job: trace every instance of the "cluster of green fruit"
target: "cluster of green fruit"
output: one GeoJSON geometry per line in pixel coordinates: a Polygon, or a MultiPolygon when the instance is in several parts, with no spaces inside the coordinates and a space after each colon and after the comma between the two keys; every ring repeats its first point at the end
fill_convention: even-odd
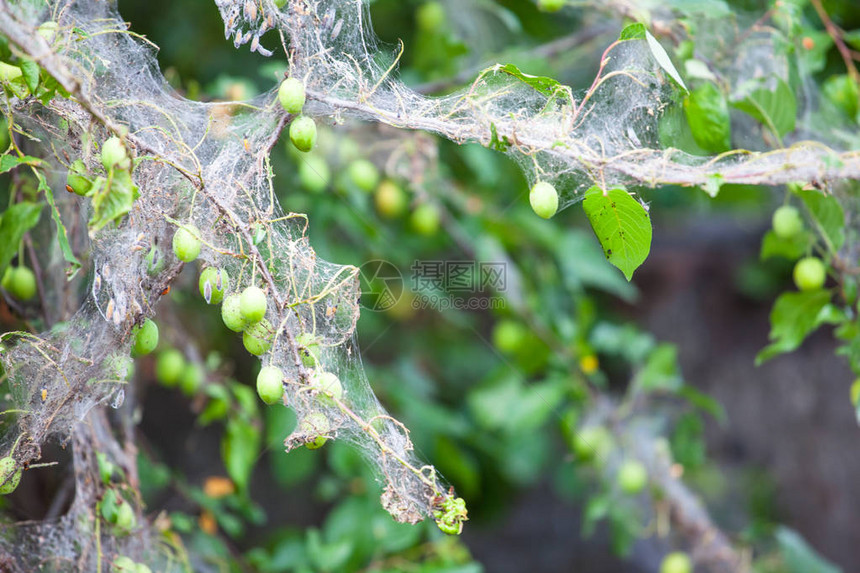
{"type": "Polygon", "coordinates": [[[308,152],[316,145],[317,129],[314,120],[310,117],[301,115],[306,99],[305,86],[301,81],[295,78],[290,77],[281,82],[278,92],[278,100],[285,111],[296,116],[291,122],[289,132],[291,142],[299,151],[308,152]]]}
{"type": "Polygon", "coordinates": [[[23,265],[15,267],[10,265],[6,270],[0,283],[0,286],[16,299],[23,301],[29,301],[36,295],[37,289],[36,279],[33,271],[23,265]]]}
{"type": "MultiPolygon", "coordinates": [[[[806,256],[797,261],[793,270],[793,279],[798,289],[802,291],[814,291],[822,288],[826,280],[826,265],[820,258],[813,256],[806,256]]],[[[800,213],[797,208],[790,205],[783,205],[774,212],[772,219],[772,226],[775,235],[781,239],[788,240],[793,239],[805,231],[805,225],[800,213]]]]}
{"type": "MultiPolygon", "coordinates": [[[[102,144],[100,158],[105,171],[112,174],[112,183],[132,185],[130,175],[132,163],[125,146],[120,138],[113,136],[108,139],[102,144]]],[[[93,196],[105,182],[104,178],[93,178],[89,173],[85,163],[80,159],[76,159],[69,167],[66,184],[67,190],[80,196],[93,196]]]]}

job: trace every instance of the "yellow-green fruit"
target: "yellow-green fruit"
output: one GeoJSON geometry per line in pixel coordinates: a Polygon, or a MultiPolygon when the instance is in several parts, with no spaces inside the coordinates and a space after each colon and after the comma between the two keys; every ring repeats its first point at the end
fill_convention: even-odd
{"type": "Polygon", "coordinates": [[[380,176],[379,171],[373,163],[365,159],[359,159],[351,162],[348,168],[348,174],[352,182],[361,190],[369,193],[375,189],[379,182],[380,176]]]}
{"type": "Polygon", "coordinates": [[[331,179],[331,172],[327,162],[323,157],[314,154],[310,154],[298,159],[298,174],[301,185],[310,192],[317,193],[324,191],[328,186],[331,179]]]}
{"type": "Polygon", "coordinates": [[[246,323],[251,324],[259,321],[265,316],[267,308],[267,301],[266,296],[263,290],[256,286],[252,285],[244,289],[241,295],[239,308],[242,317],[246,323]]]}
{"type": "Polygon", "coordinates": [[[309,436],[315,436],[315,438],[305,444],[308,449],[317,449],[323,446],[327,440],[325,436],[330,430],[330,425],[328,419],[320,412],[312,412],[302,419],[299,425],[299,430],[309,436]]]}
{"type": "Polygon", "coordinates": [[[159,333],[157,325],[150,319],[146,319],[142,325],[135,327],[134,332],[135,336],[133,350],[136,355],[140,356],[149,354],[156,348],[159,338],[159,333]]]}
{"type": "Polygon", "coordinates": [[[137,573],[137,564],[127,556],[119,556],[114,560],[113,567],[113,573],[137,573]]]}
{"type": "Polygon", "coordinates": [[[797,208],[790,205],[783,205],[776,210],[772,217],[772,226],[775,234],[779,237],[785,239],[790,239],[802,232],[804,227],[804,223],[799,211],[797,208]]]}
{"type": "Polygon", "coordinates": [[[126,501],[123,501],[118,504],[116,516],[116,526],[122,531],[127,533],[134,529],[136,522],[136,518],[133,510],[130,504],[126,501]]]}
{"type": "Polygon", "coordinates": [[[37,292],[37,287],[35,275],[28,267],[21,266],[13,268],[11,267],[7,268],[8,281],[4,275],[4,287],[14,297],[22,301],[28,301],[34,298],[37,292]]]}
{"type": "Polygon", "coordinates": [[[604,426],[590,426],[581,429],[573,435],[573,448],[574,452],[579,459],[583,461],[597,460],[599,462],[606,461],[614,446],[614,441],[609,431],[604,426]]]}
{"type": "Polygon", "coordinates": [[[157,359],[156,366],[156,376],[157,380],[167,387],[174,387],[179,383],[186,365],[183,353],[177,349],[172,348],[160,353],[157,359]]]}
{"type": "Polygon", "coordinates": [[[856,379],[853,383],[850,389],[850,395],[851,403],[856,407],[860,402],[860,379],[856,379]]]}
{"type": "Polygon", "coordinates": [[[798,289],[802,291],[810,291],[817,290],[823,287],[826,279],[826,268],[822,260],[815,257],[806,257],[799,260],[796,264],[793,271],[793,279],[798,289]]]}
{"type": "Polygon", "coordinates": [[[416,20],[419,28],[424,31],[431,32],[438,30],[444,25],[446,18],[444,7],[437,1],[430,1],[420,6],[416,12],[416,20]]]}
{"type": "Polygon", "coordinates": [[[6,495],[12,493],[19,485],[21,477],[21,469],[12,457],[5,457],[0,460],[0,495],[6,495]]]}
{"type": "Polygon", "coordinates": [[[410,222],[413,229],[420,234],[426,236],[432,236],[437,232],[440,222],[440,215],[436,206],[430,203],[421,203],[413,212],[410,218],[410,222]]]}
{"type": "Polygon", "coordinates": [[[665,556],[660,567],[660,573],[693,573],[693,568],[692,563],[688,555],[682,552],[674,552],[665,556]]]}
{"type": "Polygon", "coordinates": [[[546,12],[555,12],[560,10],[566,5],[566,0],[538,0],[537,4],[539,9],[546,12]]]}
{"type": "Polygon", "coordinates": [[[285,111],[291,114],[296,114],[300,113],[305,103],[306,96],[304,83],[295,78],[291,77],[284,80],[281,84],[278,91],[278,99],[285,111]]]}
{"type": "Polygon", "coordinates": [[[219,304],[223,301],[224,294],[229,288],[229,276],[226,270],[221,269],[214,267],[207,267],[201,273],[198,283],[200,294],[208,304],[219,304]]]}
{"type": "Polygon", "coordinates": [[[311,377],[309,383],[311,388],[317,391],[321,402],[328,405],[334,405],[335,400],[341,400],[343,396],[343,388],[340,380],[335,374],[317,370],[311,377]]]}
{"type": "Polygon", "coordinates": [[[390,218],[396,218],[404,213],[408,205],[407,196],[401,187],[393,181],[389,180],[384,180],[378,187],[375,194],[375,204],[378,211],[383,217],[390,218]]]}
{"type": "Polygon", "coordinates": [[[221,309],[222,320],[227,328],[235,332],[242,332],[248,325],[241,313],[241,296],[238,294],[231,294],[224,299],[221,309]]]}
{"type": "Polygon", "coordinates": [[[538,182],[532,187],[529,197],[530,204],[537,215],[545,219],[549,219],[557,212],[559,200],[558,194],[554,186],[546,182],[538,182]]]}
{"type": "Polygon", "coordinates": [[[101,151],[101,162],[107,171],[117,166],[120,169],[128,169],[131,165],[124,145],[120,139],[114,136],[104,142],[101,151]]]}
{"type": "Polygon", "coordinates": [[[636,495],[646,487],[648,476],[646,468],[641,462],[634,460],[627,460],[620,466],[617,476],[618,485],[623,492],[632,495],[636,495]]]}
{"type": "Polygon", "coordinates": [[[80,196],[86,196],[93,184],[87,176],[88,174],[86,167],[83,161],[79,159],[73,162],[70,166],[67,175],[67,188],[72,190],[72,192],[80,196]]]}
{"type": "Polygon", "coordinates": [[[264,403],[271,405],[281,402],[284,392],[283,382],[284,374],[281,369],[273,366],[265,366],[260,371],[257,377],[256,384],[256,388],[259,396],[264,403]]]}
{"type": "Polygon", "coordinates": [[[509,319],[503,319],[497,323],[492,333],[492,338],[494,346],[499,350],[507,354],[514,353],[521,349],[529,334],[528,330],[522,323],[509,319]]]}
{"type": "Polygon", "coordinates": [[[289,132],[291,141],[296,148],[303,152],[308,152],[314,147],[317,137],[317,130],[315,122],[312,118],[305,116],[299,116],[291,122],[289,132]]]}
{"type": "Polygon", "coordinates": [[[303,364],[308,367],[315,367],[320,357],[320,347],[319,343],[311,333],[301,333],[296,339],[300,356],[303,364]]]}
{"type": "Polygon", "coordinates": [[[252,354],[258,356],[265,354],[271,347],[274,331],[268,320],[263,319],[245,328],[243,335],[243,343],[247,351],[252,354]]]}
{"type": "Polygon", "coordinates": [[[173,250],[178,259],[186,263],[194,260],[199,256],[202,244],[200,238],[200,233],[196,226],[189,224],[185,224],[176,231],[173,238],[173,250]]]}
{"type": "Polygon", "coordinates": [[[179,382],[180,390],[187,396],[193,396],[203,384],[206,376],[203,368],[199,364],[192,362],[188,362],[182,372],[179,382]]]}

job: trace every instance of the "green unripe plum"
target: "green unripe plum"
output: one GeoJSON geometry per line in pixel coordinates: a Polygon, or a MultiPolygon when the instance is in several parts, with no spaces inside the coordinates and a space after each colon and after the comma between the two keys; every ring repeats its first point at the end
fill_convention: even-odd
{"type": "Polygon", "coordinates": [[[2,62],[0,62],[0,81],[6,82],[11,81],[18,78],[22,76],[22,71],[19,67],[2,62]]]}
{"type": "Polygon", "coordinates": [[[796,264],[793,271],[793,279],[798,289],[802,291],[810,291],[817,290],[823,287],[826,279],[826,268],[822,260],[816,257],[806,257],[799,260],[796,264]]]}
{"type": "Polygon", "coordinates": [[[317,370],[311,377],[309,382],[310,387],[319,392],[319,398],[322,403],[329,405],[334,405],[334,400],[341,400],[343,396],[343,388],[340,380],[335,374],[328,372],[317,370]]]}
{"type": "Polygon", "coordinates": [[[252,354],[258,356],[265,354],[271,347],[272,339],[274,335],[274,331],[270,323],[265,318],[247,327],[244,332],[243,337],[243,343],[247,351],[252,354]]]}
{"type": "Polygon", "coordinates": [[[200,238],[200,233],[196,226],[189,224],[185,224],[178,228],[173,237],[173,250],[178,259],[187,263],[195,260],[199,256],[202,244],[200,238]]]}
{"type": "Polygon", "coordinates": [[[207,267],[202,272],[199,278],[198,284],[200,293],[208,304],[220,304],[224,298],[224,294],[229,288],[229,275],[225,270],[214,267],[207,267]]]}
{"type": "Polygon", "coordinates": [[[614,446],[614,441],[609,431],[604,426],[589,426],[582,429],[573,436],[573,450],[579,460],[586,461],[605,461],[611,452],[614,446]]]}
{"type": "Polygon", "coordinates": [[[127,169],[131,165],[125,147],[122,142],[118,137],[114,136],[104,142],[101,152],[101,162],[107,171],[117,166],[120,169],[127,169]]]}
{"type": "Polygon", "coordinates": [[[5,457],[0,460],[0,495],[6,495],[12,493],[18,486],[20,482],[22,472],[16,461],[11,457],[5,457]]]}
{"type": "Polygon", "coordinates": [[[529,195],[529,200],[533,210],[537,215],[545,219],[549,219],[557,212],[559,200],[558,194],[554,186],[549,183],[540,181],[536,183],[532,188],[529,195]]]}
{"type": "Polygon", "coordinates": [[[420,6],[416,13],[417,24],[420,29],[425,31],[432,32],[440,29],[445,24],[446,16],[444,8],[438,1],[430,1],[420,6]]]}
{"type": "Polygon", "coordinates": [[[539,9],[546,12],[555,12],[560,10],[566,5],[566,0],[538,0],[537,4],[539,9]]]}
{"type": "Polygon", "coordinates": [[[151,353],[157,346],[159,338],[159,333],[157,325],[150,319],[146,319],[142,325],[135,327],[134,332],[134,337],[135,335],[133,350],[136,355],[141,356],[151,353]]]}
{"type": "Polygon", "coordinates": [[[284,80],[280,85],[278,92],[278,99],[284,110],[291,114],[296,114],[300,113],[305,103],[306,97],[304,84],[296,78],[291,77],[284,80]]]}
{"type": "Polygon", "coordinates": [[[617,476],[618,485],[623,492],[631,495],[635,495],[641,492],[647,484],[648,476],[646,468],[641,462],[634,460],[627,460],[620,466],[617,476]]]}
{"type": "Polygon", "coordinates": [[[665,556],[660,567],[660,573],[693,573],[693,568],[691,560],[688,555],[682,552],[674,552],[665,556]]]}
{"type": "Polygon", "coordinates": [[[155,371],[157,380],[167,387],[174,387],[179,383],[186,365],[185,357],[182,352],[174,348],[172,348],[160,353],[157,359],[155,371]]]}
{"type": "Polygon", "coordinates": [[[330,425],[328,419],[320,412],[312,412],[302,419],[299,425],[299,430],[304,433],[310,436],[317,436],[313,439],[305,444],[307,448],[312,450],[321,448],[327,441],[326,435],[330,430],[330,425]]]}
{"type": "Polygon", "coordinates": [[[315,367],[320,357],[320,347],[319,343],[311,333],[301,333],[296,339],[300,356],[303,364],[308,367],[315,367]]]}
{"type": "Polygon", "coordinates": [[[163,257],[158,247],[153,245],[146,256],[145,261],[147,273],[152,276],[156,275],[162,271],[165,265],[163,257]]]}
{"type": "Polygon", "coordinates": [[[137,573],[137,564],[127,556],[118,556],[114,561],[113,565],[113,569],[114,573],[137,573]]]}
{"type": "Polygon", "coordinates": [[[198,391],[205,381],[205,371],[199,364],[192,362],[188,362],[183,370],[179,382],[180,390],[187,396],[193,396],[198,391]]]}
{"type": "Polygon", "coordinates": [[[122,501],[117,505],[116,519],[115,523],[118,529],[126,533],[130,532],[136,525],[136,518],[133,510],[130,504],[126,501],[122,501]]]}
{"type": "Polygon", "coordinates": [[[241,296],[238,294],[230,294],[224,300],[221,309],[222,320],[227,328],[235,332],[242,332],[249,325],[243,317],[240,309],[241,305],[241,296]]]}
{"type": "Polygon", "coordinates": [[[393,181],[389,180],[384,180],[378,187],[375,194],[375,204],[378,211],[383,217],[391,219],[398,217],[404,213],[408,205],[407,196],[401,187],[393,181]]]}
{"type": "Polygon", "coordinates": [[[256,286],[252,285],[244,289],[240,298],[240,312],[242,317],[246,323],[251,324],[259,321],[265,316],[267,308],[267,301],[266,296],[263,290],[256,286]]]}
{"type": "Polygon", "coordinates": [[[88,172],[83,161],[79,159],[71,163],[67,176],[66,187],[79,196],[86,196],[92,187],[92,183],[87,176],[88,172]]]}
{"type": "Polygon", "coordinates": [[[294,146],[299,150],[303,152],[308,152],[314,147],[317,137],[317,130],[315,122],[312,118],[305,116],[299,116],[291,123],[289,132],[290,138],[294,146]]]}
{"type": "Polygon", "coordinates": [[[433,236],[438,230],[440,222],[440,215],[436,206],[430,203],[421,203],[413,212],[410,218],[410,223],[413,229],[420,234],[426,236],[433,236]]]}
{"type": "Polygon", "coordinates": [[[28,267],[23,266],[19,266],[14,268],[10,267],[7,271],[9,275],[8,281],[4,275],[4,288],[15,298],[22,301],[28,301],[34,298],[37,292],[37,287],[35,275],[28,267]]]}
{"type": "Polygon", "coordinates": [[[123,380],[130,380],[134,373],[134,363],[130,356],[118,353],[108,357],[105,361],[105,368],[108,376],[114,379],[123,380]]]}
{"type": "Polygon", "coordinates": [[[361,190],[370,193],[377,187],[380,177],[379,171],[373,163],[365,159],[358,159],[351,162],[348,168],[348,175],[351,181],[361,190]]]}
{"type": "Polygon", "coordinates": [[[327,161],[322,157],[318,155],[307,155],[300,159],[298,165],[298,174],[301,185],[307,190],[314,193],[318,193],[324,191],[328,186],[331,179],[331,172],[327,161]]]}
{"type": "Polygon", "coordinates": [[[783,239],[789,239],[797,235],[803,231],[804,227],[804,223],[802,218],[798,209],[790,205],[783,205],[774,212],[772,219],[772,224],[774,232],[777,236],[783,239]]]}
{"type": "Polygon", "coordinates": [[[510,354],[516,352],[521,349],[528,336],[528,329],[523,325],[515,320],[505,319],[498,322],[495,327],[492,334],[493,345],[502,352],[510,354]]]}
{"type": "Polygon", "coordinates": [[[256,388],[259,396],[264,403],[271,405],[281,402],[284,392],[283,382],[284,374],[281,369],[273,366],[265,366],[260,371],[257,377],[256,388]]]}

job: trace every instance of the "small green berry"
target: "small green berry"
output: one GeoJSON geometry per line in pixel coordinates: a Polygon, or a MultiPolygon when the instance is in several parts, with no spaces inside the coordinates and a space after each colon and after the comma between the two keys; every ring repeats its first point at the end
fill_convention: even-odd
{"type": "Polygon", "coordinates": [[[170,348],[160,353],[157,359],[155,371],[157,380],[167,387],[174,387],[179,383],[186,365],[185,357],[182,352],[174,348],[170,348]]]}
{"type": "Polygon", "coordinates": [[[296,114],[300,113],[305,103],[306,96],[304,84],[296,78],[291,77],[284,80],[280,85],[278,92],[278,99],[284,110],[291,114],[296,114]]]}
{"type": "Polygon", "coordinates": [[[774,212],[772,219],[772,224],[774,232],[777,236],[783,239],[790,239],[802,232],[804,227],[804,222],[798,209],[790,205],[783,205],[774,212]]]}
{"type": "Polygon", "coordinates": [[[557,212],[559,199],[558,194],[554,186],[549,183],[541,181],[535,184],[530,191],[529,200],[534,212],[539,216],[545,219],[549,219],[557,212]]]}
{"type": "Polygon", "coordinates": [[[321,448],[327,441],[325,435],[330,432],[330,423],[323,413],[319,412],[313,412],[304,417],[299,425],[299,431],[311,436],[315,436],[315,438],[305,444],[307,448],[312,450],[321,448]]]}
{"type": "Polygon", "coordinates": [[[408,202],[407,197],[402,188],[396,183],[390,180],[386,180],[379,184],[374,197],[377,210],[383,217],[391,219],[398,217],[403,214],[408,206],[408,202]]]}
{"type": "Polygon", "coordinates": [[[240,332],[244,331],[248,324],[241,314],[241,296],[238,294],[230,294],[224,300],[221,309],[222,320],[227,328],[235,332],[240,332]]]}
{"type": "Polygon", "coordinates": [[[241,315],[246,323],[251,324],[259,321],[265,316],[267,308],[267,301],[266,296],[263,290],[253,285],[246,288],[242,293],[240,299],[240,309],[241,315]]]}
{"type": "Polygon", "coordinates": [[[614,446],[614,441],[610,432],[604,426],[588,426],[575,433],[573,437],[573,450],[579,460],[586,462],[594,460],[601,462],[606,460],[614,446]]]}
{"type": "Polygon", "coordinates": [[[422,203],[414,210],[410,218],[410,223],[413,229],[420,234],[426,236],[432,236],[437,232],[440,222],[440,216],[439,211],[435,205],[431,203],[422,203]]]}
{"type": "Polygon", "coordinates": [[[214,267],[207,267],[202,272],[199,278],[198,284],[200,293],[208,304],[219,304],[223,301],[224,294],[229,288],[229,276],[225,270],[214,267]]]}
{"type": "Polygon", "coordinates": [[[6,495],[12,493],[18,486],[20,482],[22,472],[16,461],[11,457],[5,457],[0,460],[0,495],[6,495]]]}
{"type": "Polygon", "coordinates": [[[328,405],[334,405],[334,400],[341,400],[343,396],[343,388],[340,380],[335,374],[328,372],[317,370],[311,377],[309,383],[310,387],[317,391],[321,402],[328,405]]]}
{"type": "Polygon", "coordinates": [[[83,161],[79,159],[73,162],[70,166],[67,175],[67,189],[80,196],[86,196],[92,187],[92,182],[88,177],[88,173],[85,165],[83,161]]]}
{"type": "Polygon", "coordinates": [[[120,169],[128,169],[131,165],[124,145],[118,137],[114,136],[104,142],[101,152],[101,162],[107,171],[117,166],[120,169]]]}
{"type": "Polygon", "coordinates": [[[693,573],[693,568],[692,563],[688,555],[682,552],[674,552],[665,556],[660,567],[660,573],[693,573]]]}
{"type": "Polygon", "coordinates": [[[159,333],[157,325],[150,319],[146,319],[142,325],[135,327],[134,332],[134,337],[135,335],[133,350],[136,355],[140,356],[149,354],[156,348],[159,338],[159,333]]]}
{"type": "Polygon", "coordinates": [[[281,402],[284,392],[283,382],[284,378],[284,374],[281,369],[273,366],[265,366],[260,371],[257,377],[256,383],[256,387],[258,394],[263,402],[269,405],[275,404],[281,402]]]}
{"type": "Polygon", "coordinates": [[[320,356],[320,344],[312,334],[308,332],[299,335],[296,339],[300,356],[303,364],[308,367],[314,367],[316,366],[320,356]]]}
{"type": "Polygon", "coordinates": [[[566,4],[566,0],[538,0],[537,4],[539,9],[546,12],[556,12],[562,9],[566,4]]]}
{"type": "Polygon", "coordinates": [[[802,291],[810,291],[817,290],[823,287],[826,279],[826,268],[822,260],[816,257],[806,257],[799,260],[796,264],[793,271],[793,279],[798,289],[802,291]]]}
{"type": "Polygon", "coordinates": [[[416,20],[419,29],[429,32],[433,32],[438,30],[445,24],[446,18],[444,7],[437,1],[431,1],[423,4],[416,10],[416,20]]]}
{"type": "Polygon", "coordinates": [[[269,321],[265,319],[261,320],[247,327],[244,332],[243,337],[243,342],[246,349],[249,353],[258,356],[265,354],[271,347],[274,331],[269,321]]]}
{"type": "Polygon", "coordinates": [[[308,152],[314,147],[317,137],[317,130],[315,122],[312,118],[305,116],[299,116],[291,123],[289,132],[290,138],[294,146],[299,150],[303,152],[308,152]]]}
{"type": "Polygon", "coordinates": [[[200,233],[196,226],[189,224],[185,224],[177,229],[173,238],[173,250],[178,259],[187,263],[195,260],[199,256],[202,244],[200,238],[200,233]]]}
{"type": "Polygon", "coordinates": [[[507,354],[515,353],[521,349],[529,334],[528,330],[522,323],[509,319],[503,319],[497,323],[492,333],[492,340],[495,347],[500,351],[507,354]]]}
{"type": "Polygon", "coordinates": [[[12,296],[22,301],[28,301],[34,298],[37,292],[37,285],[35,275],[28,267],[22,266],[13,268],[9,267],[7,274],[11,273],[7,282],[5,275],[4,277],[4,286],[12,296]]]}
{"type": "Polygon", "coordinates": [[[188,362],[183,369],[179,382],[180,390],[187,396],[193,396],[205,382],[206,376],[205,370],[199,364],[192,362],[188,362]]]}
{"type": "Polygon", "coordinates": [[[379,171],[373,163],[365,159],[358,159],[351,162],[348,167],[348,175],[353,184],[361,190],[369,193],[375,189],[379,182],[380,176],[379,171]]]}
{"type": "Polygon", "coordinates": [[[315,154],[309,154],[298,159],[298,175],[301,185],[307,190],[314,193],[318,193],[324,191],[328,186],[331,179],[331,171],[325,158],[315,154]]]}
{"type": "Polygon", "coordinates": [[[617,480],[620,488],[625,494],[635,495],[641,492],[647,484],[648,476],[645,466],[640,462],[636,460],[626,460],[620,467],[617,476],[617,480]]]}
{"type": "Polygon", "coordinates": [[[115,523],[118,529],[125,533],[127,533],[136,527],[136,518],[133,509],[128,501],[123,500],[118,503],[115,523]]]}

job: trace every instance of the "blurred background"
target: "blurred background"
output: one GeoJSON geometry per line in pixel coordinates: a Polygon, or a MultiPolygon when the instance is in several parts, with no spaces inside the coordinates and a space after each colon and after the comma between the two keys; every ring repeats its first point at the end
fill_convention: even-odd
{"type": "MultiPolygon", "coordinates": [[[[414,527],[395,524],[379,506],[377,484],[359,455],[337,440],[316,451],[283,452],[283,440],[296,422],[287,409],[243,401],[241,387],[251,388],[259,366],[196,293],[196,273],[187,270],[160,309],[161,354],[173,347],[201,368],[176,388],[160,379],[157,356],[135,361],[141,409],[139,436],[141,482],[152,519],[165,514],[213,571],[390,571],[454,573],[656,572],[666,551],[691,549],[685,536],[664,530],[660,500],[619,493],[614,473],[579,452],[575,429],[601,416],[601,395],[611,395],[630,439],[668,449],[691,489],[701,495],[715,522],[740,547],[754,548],[759,571],[793,571],[787,551],[812,551],[802,542],[774,541],[778,526],[794,529],[820,555],[846,571],[860,571],[859,428],[847,395],[852,377],[827,330],[816,334],[797,351],[755,368],[755,355],[768,343],[768,317],[774,298],[791,285],[791,262],[759,258],[760,242],[780,197],[770,188],[726,186],[715,200],[688,188],[645,190],[655,230],[651,255],[629,284],[606,260],[582,210],[576,205],[545,222],[529,208],[527,183],[516,165],[503,155],[474,145],[460,146],[419,133],[320,118],[320,146],[301,156],[280,143],[272,154],[275,188],[285,211],[308,213],[310,245],[327,261],[362,266],[364,299],[357,337],[371,385],[383,404],[408,427],[419,455],[437,467],[468,505],[470,519],[461,538],[445,537],[431,521],[414,527]],[[225,419],[245,416],[260,435],[240,461],[224,452],[225,419]],[[246,488],[230,481],[225,464],[238,464],[249,480],[246,488]]],[[[428,94],[443,94],[468,83],[481,68],[497,62],[514,63],[528,74],[551,76],[579,91],[591,84],[603,50],[618,37],[624,21],[586,7],[548,14],[523,0],[435,2],[375,0],[369,9],[384,53],[406,43],[399,74],[408,84],[428,94]]],[[[286,69],[282,48],[271,59],[232,48],[214,3],[195,0],[119,0],[119,9],[134,30],[160,46],[159,61],[166,78],[183,96],[203,101],[244,100],[274,88],[286,69]]],[[[62,480],[62,468],[51,468],[27,479],[9,503],[22,519],[38,519],[51,510],[44,501],[62,480]]],[[[860,29],[860,12],[851,0],[824,3],[843,29],[860,29]]],[[[735,10],[760,14],[768,8],[753,1],[733,3],[735,10]]],[[[822,78],[840,65],[837,54],[828,52],[822,78]]],[[[632,444],[618,444],[611,458],[615,468],[632,444]]],[[[261,43],[271,50],[281,43],[272,32],[261,43]]]]}

